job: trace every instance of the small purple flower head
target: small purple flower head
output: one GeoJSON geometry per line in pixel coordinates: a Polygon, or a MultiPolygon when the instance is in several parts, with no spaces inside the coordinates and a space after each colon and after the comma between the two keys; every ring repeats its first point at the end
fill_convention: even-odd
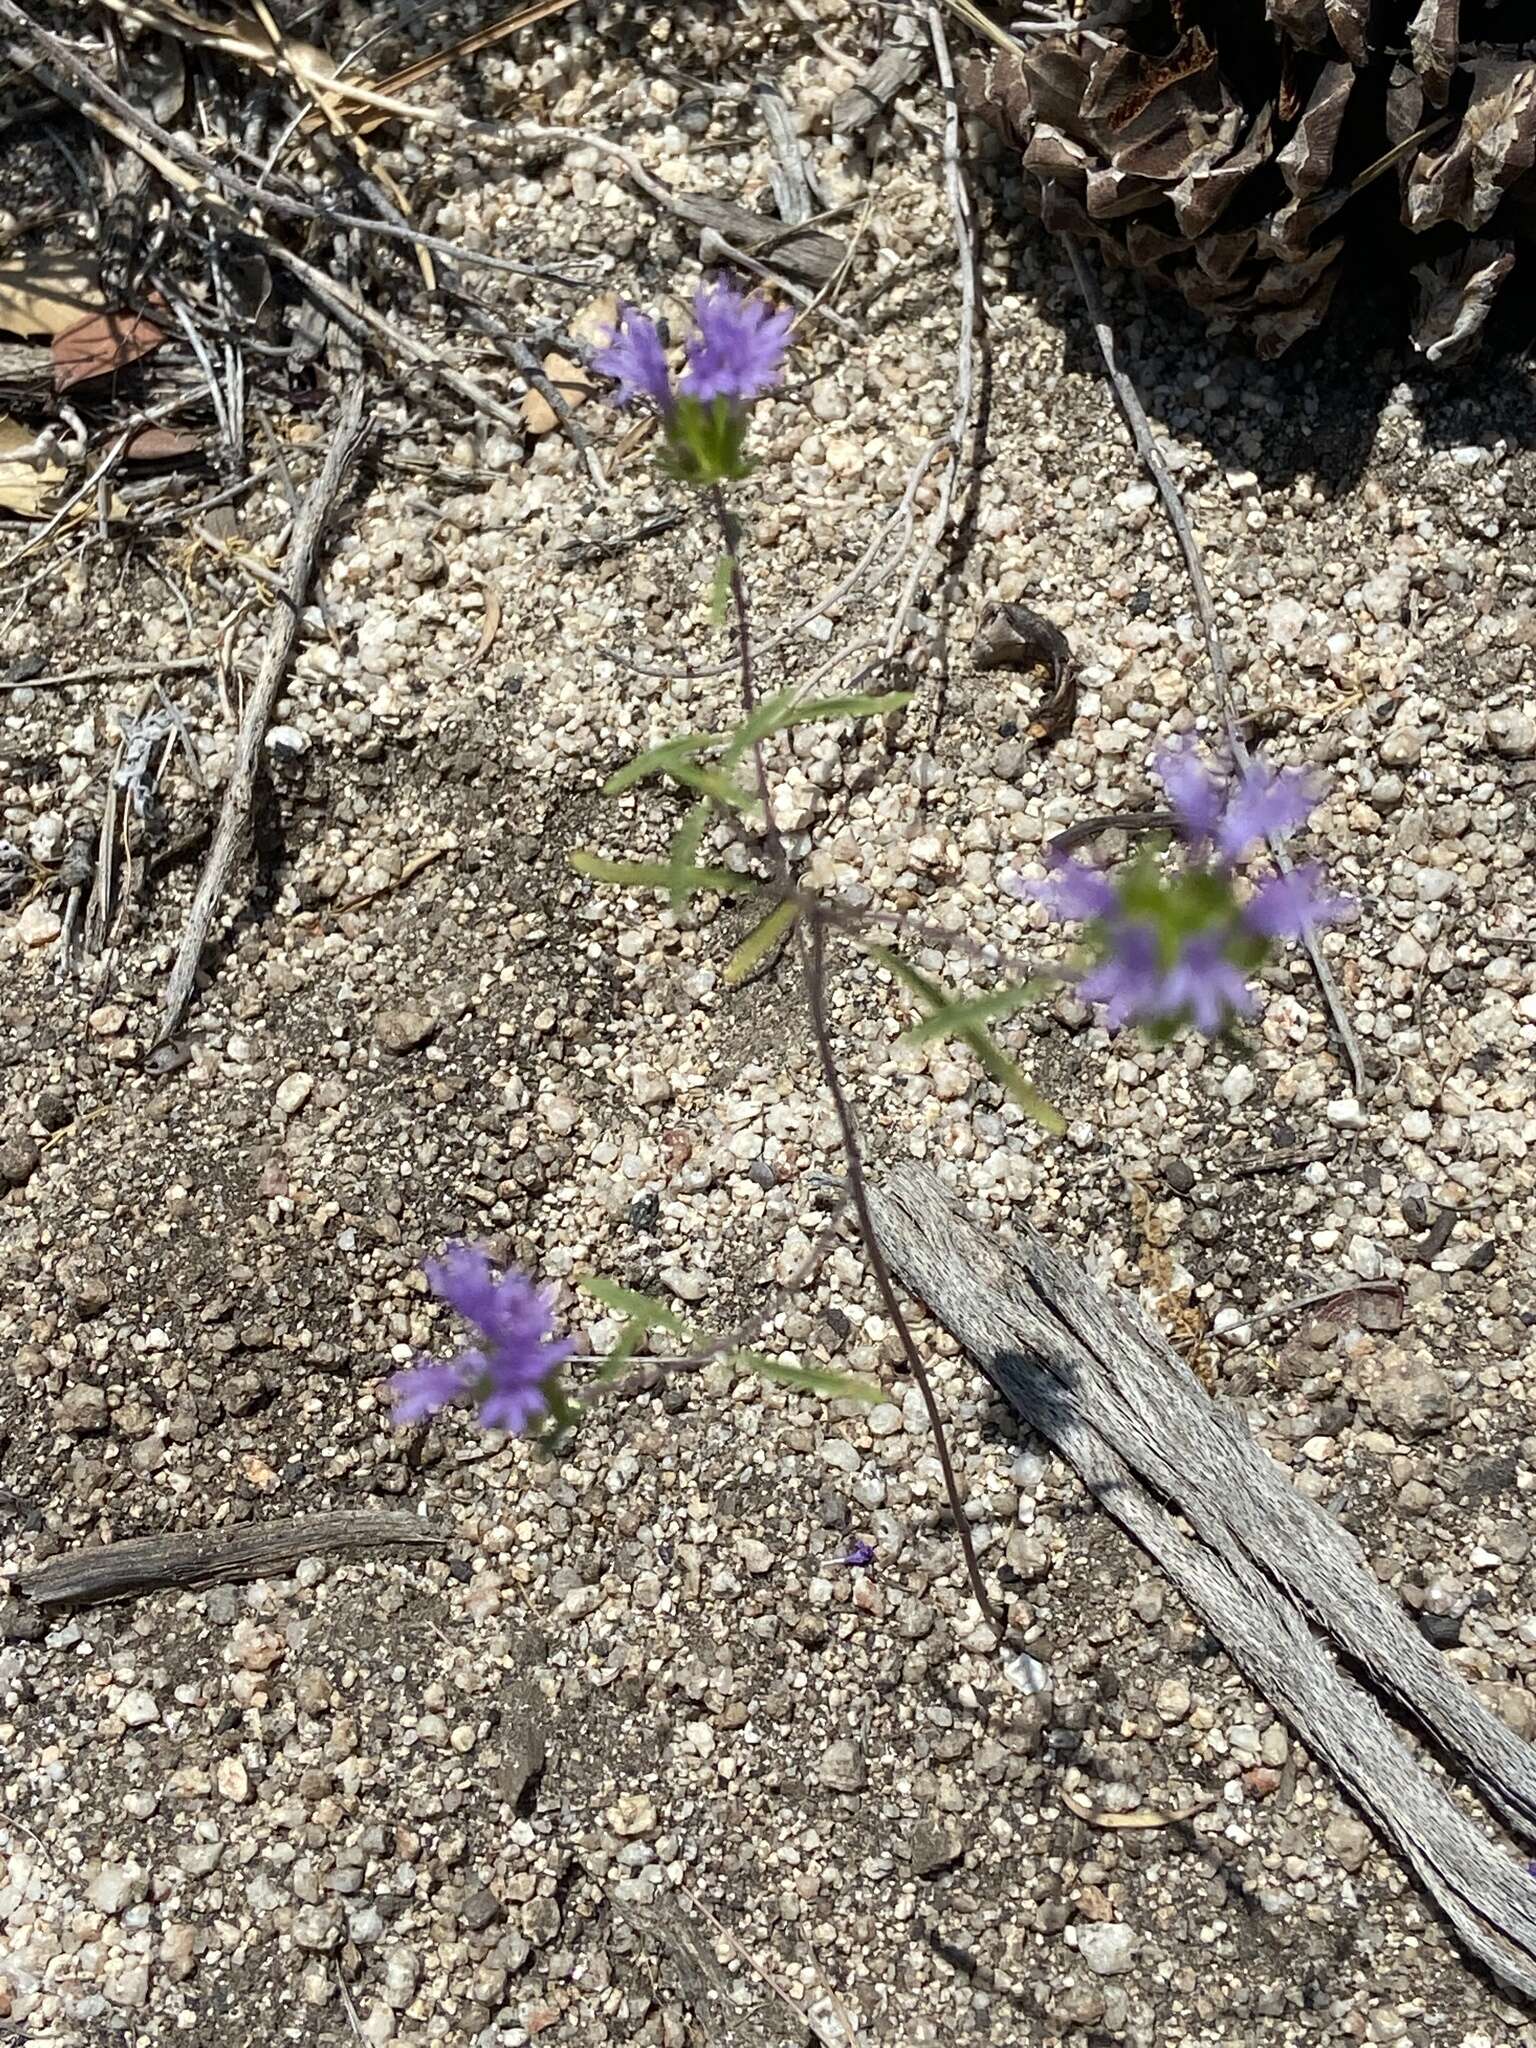
{"type": "Polygon", "coordinates": [[[843,1566],[854,1568],[866,1567],[874,1561],[875,1553],[874,1545],[866,1539],[858,1538],[853,1540],[847,1552],[835,1562],[843,1566]]]}
{"type": "Polygon", "coordinates": [[[457,1244],[424,1268],[433,1291],[475,1328],[483,1342],[446,1361],[424,1358],[391,1379],[396,1424],[416,1422],[447,1406],[473,1401],[485,1427],[519,1433],[551,1412],[557,1369],[575,1348],[574,1340],[554,1338],[549,1300],[526,1276],[513,1270],[498,1274],[483,1249],[457,1244]]]}
{"type": "Polygon", "coordinates": [[[618,321],[606,340],[592,355],[593,366],[601,373],[617,380],[619,387],[614,401],[622,407],[640,396],[648,397],[662,414],[670,413],[673,402],[665,353],[656,323],[630,306],[621,306],[618,321]]]}
{"type": "Polygon", "coordinates": [[[680,393],[705,403],[721,398],[741,407],[750,404],[780,382],[793,319],[788,311],[777,311],[760,295],[741,293],[727,281],[718,280],[699,291],[694,306],[697,332],[686,345],[687,363],[680,380],[680,393]]]}
{"type": "Polygon", "coordinates": [[[1113,875],[1070,860],[1057,862],[1045,880],[1010,882],[1013,893],[1041,902],[1056,919],[1089,925],[1090,962],[1077,981],[1080,996],[1101,1008],[1110,1031],[1136,1022],[1164,1040],[1187,1024],[1211,1036],[1257,1008],[1249,978],[1276,945],[1343,918],[1351,906],[1327,888],[1320,868],[1311,863],[1263,878],[1244,902],[1239,896],[1236,866],[1258,842],[1286,837],[1305,821],[1318,797],[1306,774],[1252,762],[1231,782],[1220,781],[1189,747],[1162,750],[1154,764],[1178,819],[1181,859],[1162,858],[1152,849],[1113,875]]]}

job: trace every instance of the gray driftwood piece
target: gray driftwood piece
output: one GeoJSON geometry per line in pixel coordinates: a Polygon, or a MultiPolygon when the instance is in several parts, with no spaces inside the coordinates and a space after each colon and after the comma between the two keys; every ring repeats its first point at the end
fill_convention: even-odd
{"type": "Polygon", "coordinates": [[[925,63],[926,45],[893,40],[886,45],[856,84],[833,100],[829,121],[834,134],[854,134],[887,111],[894,99],[921,75],[925,63]]]}
{"type": "Polygon", "coordinates": [[[1102,1505],[1132,1533],[1417,1875],[1470,1951],[1507,1984],[1536,1996],[1536,1887],[1513,1852],[1490,1841],[1403,1741],[1374,1697],[1352,1675],[1357,1668],[1388,1696],[1515,1832],[1536,1839],[1536,1755],[1455,1678],[1365,1566],[1354,1543],[1334,1520],[1300,1493],[1254,1440],[1240,1411],[1213,1401],[1128,1294],[1102,1289],[1023,1222],[1007,1248],[970,1222],[930,1171],[900,1169],[871,1194],[881,1243],[894,1272],[966,1348],[1017,1414],[1057,1446],[1102,1505]]]}
{"type": "Polygon", "coordinates": [[[757,260],[818,286],[827,283],[841,268],[848,254],[846,243],[834,236],[806,226],[787,226],[735,202],[693,193],[670,193],[667,203],[676,216],[700,230],[711,229],[757,260]]]}
{"type": "Polygon", "coordinates": [[[194,1587],[288,1573],[305,1557],[323,1555],[360,1556],[387,1549],[426,1553],[442,1550],[447,1539],[406,1510],[343,1510],[198,1532],[134,1538],[55,1556],[21,1578],[21,1590],[28,1599],[45,1608],[96,1605],[170,1587],[194,1587]]]}

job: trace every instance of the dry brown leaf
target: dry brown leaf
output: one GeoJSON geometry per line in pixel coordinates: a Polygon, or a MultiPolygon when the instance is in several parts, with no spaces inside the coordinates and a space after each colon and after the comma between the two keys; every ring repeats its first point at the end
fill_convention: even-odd
{"type": "Polygon", "coordinates": [[[1197,1799],[1177,1809],[1165,1812],[1154,1808],[1140,1808],[1128,1811],[1097,1809],[1070,1791],[1062,1790],[1057,1794],[1064,1805],[1081,1820],[1104,1829],[1138,1830],[1159,1828],[1183,1823],[1204,1810],[1211,1803],[1206,1799],[1197,1799]]]}
{"type": "Polygon", "coordinates": [[[156,350],[167,338],[166,331],[151,318],[124,310],[93,315],[53,337],[54,391],[61,394],[75,386],[119,371],[156,350]]]}
{"type": "Polygon", "coordinates": [[[34,432],[9,416],[0,416],[0,507],[28,518],[44,517],[56,487],[63,482],[67,473],[62,466],[50,460],[39,464],[21,457],[20,451],[31,448],[37,439],[34,432]]]}
{"type": "Polygon", "coordinates": [[[57,336],[102,311],[102,300],[94,267],[76,255],[33,251],[0,262],[0,330],[25,337],[37,335],[57,336]]]}
{"type": "Polygon", "coordinates": [[[493,587],[487,584],[482,590],[483,608],[483,625],[477,646],[469,664],[471,668],[476,667],[489,651],[497,636],[501,620],[501,610],[500,601],[493,587]]]}
{"type": "Polygon", "coordinates": [[[186,429],[150,424],[134,434],[124,449],[124,459],[131,461],[170,461],[200,452],[203,444],[198,435],[186,429]]]}
{"type": "MultiPolygon", "coordinates": [[[[552,352],[544,356],[542,368],[550,383],[571,409],[577,408],[591,393],[594,387],[586,370],[558,353],[552,352]]],[[[529,389],[520,402],[520,412],[528,431],[536,436],[547,434],[559,425],[559,416],[544,395],[536,389],[529,389]]]]}

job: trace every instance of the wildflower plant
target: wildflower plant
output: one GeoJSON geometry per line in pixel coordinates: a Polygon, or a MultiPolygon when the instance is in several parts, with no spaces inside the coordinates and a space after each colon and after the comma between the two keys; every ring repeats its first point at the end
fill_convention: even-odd
{"type": "MultiPolygon", "coordinates": [[[[718,618],[734,613],[741,714],[735,725],[671,736],[627,762],[604,785],[611,796],[651,780],[670,781],[693,797],[663,861],[614,858],[579,849],[570,856],[577,871],[598,882],[665,891],[676,911],[703,895],[758,897],[762,912],[723,970],[726,986],[741,985],[792,943],[798,957],[811,1035],[842,1137],[847,1190],[877,1293],[925,1406],[974,1597],[1001,1641],[1006,1629],[981,1573],[932,1385],[891,1278],[874,1225],[856,1119],[836,1058],[827,1011],[826,949],[830,937],[854,942],[918,1002],[924,1014],[905,1034],[911,1040],[957,1039],[1036,1124],[1059,1133],[1061,1115],[1034,1090],[995,1038],[994,1025],[1067,979],[1114,1029],[1137,1025],[1161,1043],[1186,1027],[1214,1035],[1255,1010],[1252,979],[1278,945],[1338,919],[1346,908],[1313,866],[1278,865],[1255,879],[1248,864],[1261,842],[1275,846],[1304,825],[1318,794],[1305,777],[1249,761],[1221,776],[1186,748],[1166,750],[1155,763],[1177,824],[1173,844],[1151,844],[1115,873],[1066,858],[1042,880],[1009,885],[1063,922],[1083,925],[1086,943],[1077,966],[1019,971],[955,934],[811,892],[796,873],[776,821],[765,747],[778,735],[812,722],[863,720],[900,712],[911,692],[807,698],[795,684],[766,698],[758,692],[741,551],[743,532],[726,492],[752,472],[748,441],[754,405],[781,386],[793,321],[765,298],[716,279],[699,292],[676,374],[661,326],[627,305],[591,361],[614,382],[614,403],[648,405],[659,423],[663,472],[702,494],[722,538],[715,584],[718,618]],[[967,949],[995,984],[983,994],[957,997],[906,958],[896,941],[910,931],[927,946],[967,949]],[[721,819],[733,821],[748,854],[745,869],[709,865],[700,857],[706,834],[721,819]]],[[[484,1254],[459,1246],[426,1270],[434,1290],[475,1328],[479,1342],[448,1360],[421,1360],[394,1380],[397,1421],[418,1420],[445,1406],[471,1404],[485,1425],[558,1438],[584,1405],[560,1377],[575,1345],[553,1334],[548,1301],[521,1274],[495,1274],[484,1254]]],[[[753,1345],[766,1316],[726,1339],[700,1340],[665,1302],[589,1274],[580,1288],[621,1323],[617,1343],[596,1365],[590,1392],[625,1385],[637,1366],[695,1367],[723,1357],[779,1383],[828,1397],[883,1398],[875,1383],[787,1365],[753,1345]],[[665,1340],[676,1353],[658,1361],[650,1347],[665,1340]]],[[[873,1553],[861,1543],[844,1562],[865,1565],[873,1553]]],[[[809,1279],[816,1253],[786,1292],[809,1279]]]]}
{"type": "Polygon", "coordinates": [[[1176,819],[1177,859],[1151,844],[1117,874],[1068,858],[1057,860],[1044,881],[1014,881],[1014,893],[1040,901],[1055,919],[1087,926],[1087,959],[1077,975],[1078,994],[1101,1009],[1108,1029],[1140,1024],[1157,1043],[1165,1043],[1188,1025],[1213,1037],[1258,1007],[1251,980],[1277,946],[1349,915],[1350,903],[1330,891],[1316,864],[1272,869],[1254,882],[1244,882],[1243,867],[1261,846],[1288,840],[1309,818],[1320,793],[1306,774],[1249,760],[1231,778],[1221,779],[1189,748],[1169,748],[1154,763],[1176,819]]]}

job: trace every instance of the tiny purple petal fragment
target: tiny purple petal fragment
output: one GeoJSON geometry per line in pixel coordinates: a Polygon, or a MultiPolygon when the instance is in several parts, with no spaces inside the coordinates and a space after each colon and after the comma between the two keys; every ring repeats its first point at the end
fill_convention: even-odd
{"type": "Polygon", "coordinates": [[[860,1538],[852,1542],[848,1551],[835,1562],[843,1566],[855,1568],[866,1567],[873,1562],[875,1555],[874,1545],[866,1539],[860,1538]]]}
{"type": "Polygon", "coordinates": [[[1262,938],[1278,940],[1298,940],[1311,928],[1343,921],[1353,910],[1350,900],[1332,892],[1327,886],[1320,864],[1308,863],[1284,873],[1276,873],[1264,878],[1240,913],[1245,927],[1262,938]]]}
{"type": "Polygon", "coordinates": [[[609,335],[607,342],[592,354],[592,365],[601,373],[617,380],[619,387],[614,399],[621,407],[644,395],[665,415],[673,404],[665,353],[656,323],[629,305],[620,308],[618,323],[609,335]]]}
{"type": "Polygon", "coordinates": [[[1101,871],[1087,864],[1064,859],[1054,863],[1049,874],[1042,880],[1017,880],[1012,886],[1014,894],[1040,902],[1052,916],[1066,922],[1089,922],[1106,917],[1114,910],[1116,900],[1112,885],[1101,871]]]}
{"type": "Polygon", "coordinates": [[[680,393],[704,403],[720,398],[745,407],[782,381],[784,359],[793,322],[789,311],[776,311],[763,296],[743,294],[728,282],[718,281],[701,289],[695,300],[696,334],[686,344],[687,363],[680,380],[680,393]]]}
{"type": "Polygon", "coordinates": [[[1231,865],[1241,861],[1246,853],[1267,839],[1287,839],[1306,821],[1318,800],[1310,779],[1303,771],[1291,770],[1274,771],[1262,763],[1254,763],[1245,771],[1228,800],[1215,835],[1222,858],[1231,865]]]}
{"type": "Polygon", "coordinates": [[[1179,822],[1181,833],[1192,845],[1215,839],[1224,809],[1223,788],[1200,760],[1192,748],[1179,746],[1162,749],[1154,761],[1154,771],[1164,786],[1179,822]]]}
{"type": "Polygon", "coordinates": [[[519,1433],[548,1411],[550,1382],[561,1364],[575,1350],[575,1340],[554,1338],[549,1300],[523,1273],[497,1271],[483,1249],[457,1244],[424,1268],[432,1290],[478,1332],[482,1343],[445,1362],[425,1358],[391,1379],[396,1423],[417,1422],[447,1406],[472,1401],[485,1427],[519,1433]]]}

